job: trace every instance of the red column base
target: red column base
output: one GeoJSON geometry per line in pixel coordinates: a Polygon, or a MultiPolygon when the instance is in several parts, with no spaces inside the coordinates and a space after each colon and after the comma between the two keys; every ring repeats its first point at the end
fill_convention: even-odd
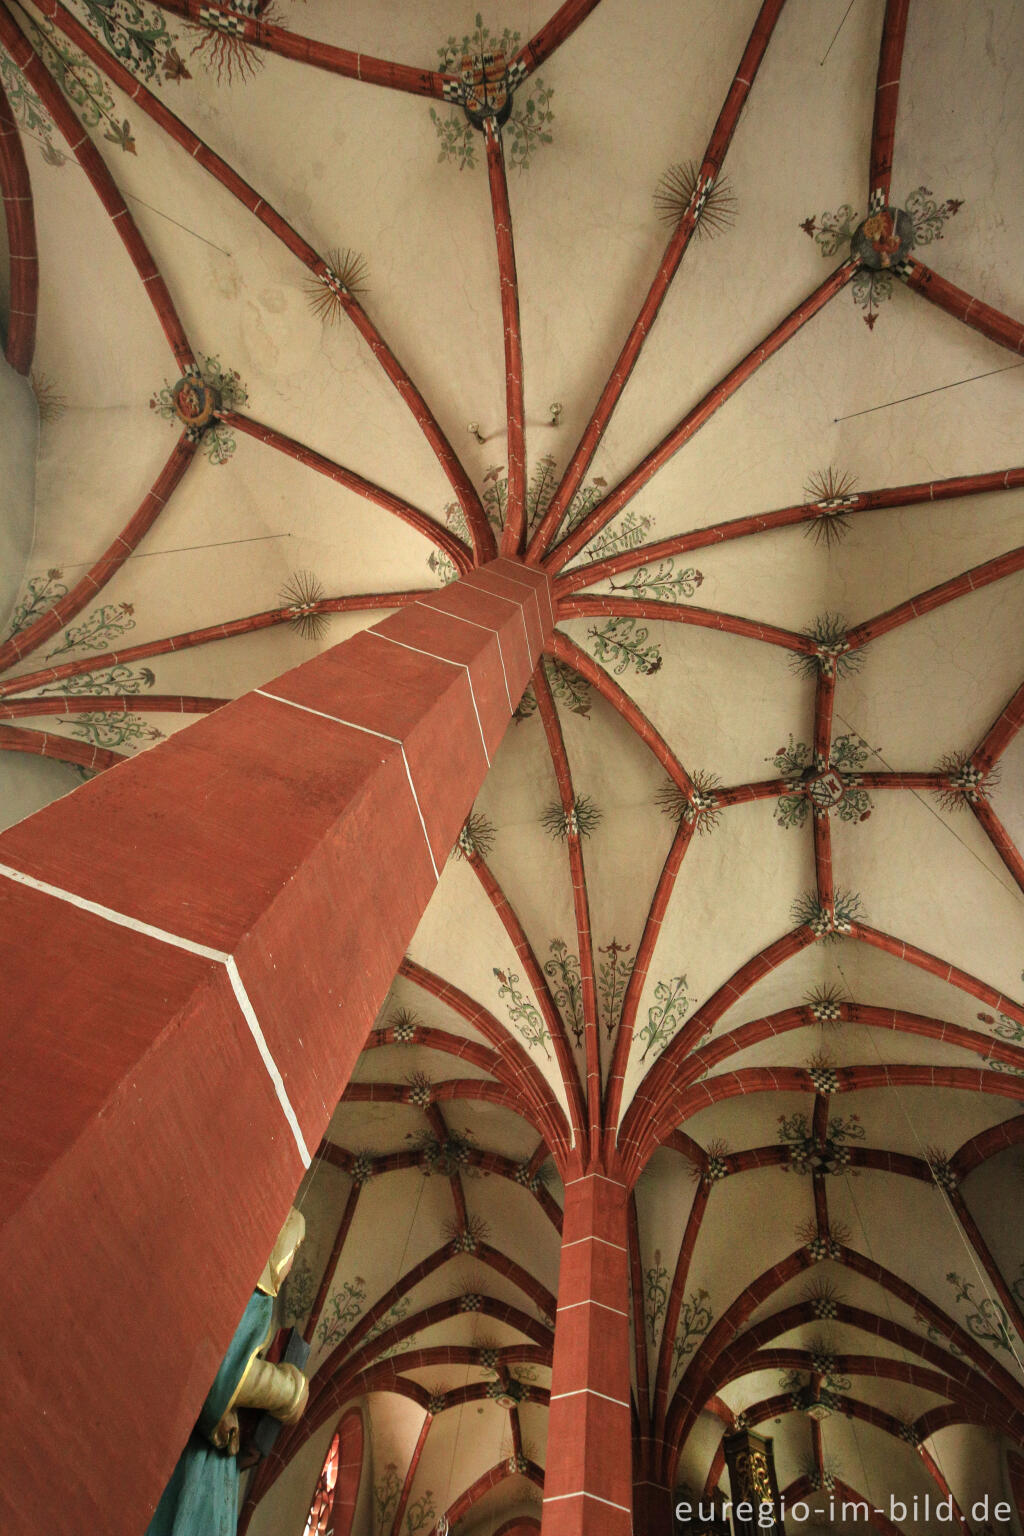
{"type": "Polygon", "coordinates": [[[567,1183],[550,1404],[542,1536],[632,1536],[632,1446],[630,1394],[629,1286],[627,1240],[628,1192],[624,1183],[597,1170],[567,1183]]]}

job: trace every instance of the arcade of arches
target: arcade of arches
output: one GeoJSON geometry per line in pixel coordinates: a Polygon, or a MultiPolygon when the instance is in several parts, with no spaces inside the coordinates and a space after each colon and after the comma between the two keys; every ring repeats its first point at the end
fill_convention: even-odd
{"type": "Polygon", "coordinates": [[[308,1236],[282,1294],[279,1344],[309,1345],[310,1406],[259,1458],[243,1442],[240,1529],[250,1536],[671,1536],[675,1502],[740,1494],[735,1445],[771,1440],[772,1474],[795,1531],[1020,1536],[1024,1502],[1024,584],[1023,6],[1007,0],[515,0],[485,11],[443,0],[0,0],[0,299],[5,500],[0,538],[0,988],[5,1096],[0,1243],[7,1337],[0,1518],[5,1535],[143,1532],[290,1202],[303,1208],[308,1236]]]}

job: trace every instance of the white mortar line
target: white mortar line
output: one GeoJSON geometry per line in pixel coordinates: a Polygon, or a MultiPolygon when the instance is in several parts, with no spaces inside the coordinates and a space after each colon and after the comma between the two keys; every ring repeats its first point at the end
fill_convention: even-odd
{"type": "Polygon", "coordinates": [[[0,865],[0,875],[84,910],[118,926],[124,927],[209,960],[226,965],[229,958],[227,954],[170,932],[51,884],[4,865],[0,865]]]}
{"type": "Polygon", "coordinates": [[[437,880],[441,877],[433,854],[425,821],[404,746],[400,739],[313,708],[278,696],[257,688],[255,692],[269,699],[331,721],[372,736],[399,745],[406,773],[423,832],[429,857],[437,880]]]}
{"type": "Polygon", "coordinates": [[[595,1172],[583,1174],[577,1179],[571,1180],[564,1184],[563,1188],[568,1188],[591,1179],[599,1179],[625,1191],[625,1185],[622,1181],[610,1178],[611,1177],[595,1172]]]}
{"type": "Polygon", "coordinates": [[[400,749],[408,780],[423,832],[429,857],[435,874],[435,879],[439,881],[440,875],[432,850],[424,816],[422,811],[403,744],[400,749]]]}
{"type": "Polygon", "coordinates": [[[574,1397],[578,1395],[594,1395],[617,1406],[629,1409],[631,1405],[627,1402],[614,1398],[590,1388],[584,1388],[550,1395],[549,1402],[574,1397]]]}
{"type": "Polygon", "coordinates": [[[593,1299],[589,1298],[582,1301],[557,1307],[557,1312],[563,1312],[575,1309],[582,1306],[595,1306],[619,1316],[628,1317],[628,1313],[619,1309],[612,1307],[593,1299]]]}
{"type": "Polygon", "coordinates": [[[494,637],[498,647],[510,713],[514,712],[515,707],[512,703],[511,699],[500,636],[498,631],[480,623],[436,607],[420,599],[418,605],[443,615],[448,618],[480,629],[494,637]]]}
{"type": "Polygon", "coordinates": [[[382,634],[373,629],[362,632],[385,641],[452,666],[463,670],[466,674],[486,761],[490,767],[491,760],[483,730],[475,695],[470,669],[468,665],[395,639],[391,636],[382,634]]]}
{"type": "Polygon", "coordinates": [[[346,726],[361,732],[401,745],[401,739],[350,721],[337,716],[271,693],[264,689],[258,688],[252,691],[262,696],[285,705],[346,726]]]}
{"type": "MultiPolygon", "coordinates": [[[[486,587],[475,587],[475,589],[493,600],[502,601],[518,610],[524,627],[524,635],[531,672],[535,665],[526,622],[523,602],[503,596],[492,591],[486,587]]],[[[543,624],[541,628],[543,634],[543,624]]]]}
{"type": "Polygon", "coordinates": [[[629,1513],[633,1512],[627,1506],[623,1506],[584,1490],[559,1495],[549,1495],[544,1498],[544,1503],[549,1504],[567,1499],[581,1497],[591,1499],[606,1505],[629,1513]]]}
{"type": "MultiPolygon", "coordinates": [[[[553,627],[556,620],[553,604],[551,600],[551,585],[549,579],[545,579],[541,585],[530,583],[506,571],[501,571],[500,575],[512,583],[525,588],[532,593],[537,602],[538,616],[543,634],[545,626],[541,612],[539,595],[542,587],[548,599],[548,608],[553,627]]],[[[531,568],[539,575],[545,575],[538,566],[531,568]]]]}
{"type": "Polygon", "coordinates": [[[280,1072],[267,1043],[233,956],[226,957],[226,970],[238,1004],[276,1091],[277,1096],[296,1142],[304,1168],[308,1168],[312,1160],[280,1072]]]}
{"type": "Polygon", "coordinates": [[[572,1247],[585,1242],[597,1242],[621,1252],[627,1252],[626,1247],[594,1235],[589,1235],[562,1245],[562,1250],[572,1247]]]}
{"type": "Polygon", "coordinates": [[[304,1167],[309,1168],[311,1158],[279,1070],[270,1051],[254,1010],[245,990],[233,956],[175,934],[4,865],[0,865],[0,875],[78,908],[114,925],[126,928],[181,950],[225,966],[237,1002],[273,1084],[283,1112],[294,1137],[304,1167]]]}

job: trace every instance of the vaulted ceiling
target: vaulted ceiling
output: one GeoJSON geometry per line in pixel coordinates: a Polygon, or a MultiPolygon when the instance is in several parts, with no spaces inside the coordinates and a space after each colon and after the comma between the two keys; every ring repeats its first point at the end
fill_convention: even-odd
{"type": "MultiPolygon", "coordinates": [[[[468,567],[526,480],[523,550],[556,577],[557,643],[523,700],[301,1194],[311,1232],[286,1300],[313,1343],[311,1412],[285,1440],[285,1470],[256,1478],[251,1533],[299,1531],[339,1411],[362,1401],[372,1433],[358,1532],[418,1536],[446,1510],[461,1536],[490,1536],[514,1516],[540,1513],[562,1201],[538,1079],[576,1136],[610,1126],[633,1175],[634,1410],[668,1484],[728,1491],[720,1440],[737,1421],[773,1434],[782,1488],[846,1487],[871,1501],[949,1488],[964,1512],[984,1493],[1005,1495],[1004,1450],[1024,1426],[1024,1246],[1019,1219],[1024,1083],[1024,623],[1024,452],[1021,441],[1024,194],[1019,108],[1024,12],[1018,4],[883,0],[568,0],[519,0],[480,19],[454,0],[283,0],[273,25],[262,7],[125,0],[0,0],[0,164],[9,239],[0,243],[10,405],[0,687],[0,811],[8,824],[468,567]],[[459,71],[489,47],[518,68],[501,147],[467,120],[459,71]],[[191,361],[220,397],[220,416],[193,442],[174,416],[172,389],[191,361]]],[[[906,1519],[904,1532],[961,1528],[906,1519]]]]}

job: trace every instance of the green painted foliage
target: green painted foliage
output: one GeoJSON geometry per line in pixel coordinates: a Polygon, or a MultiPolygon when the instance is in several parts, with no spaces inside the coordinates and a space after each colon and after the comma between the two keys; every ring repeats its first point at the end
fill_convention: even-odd
{"type": "Polygon", "coordinates": [[[352,1279],[343,1281],[328,1297],[316,1329],[317,1342],[325,1349],[333,1347],[347,1334],[361,1315],[366,1298],[366,1281],[358,1275],[352,1279]]]}
{"type": "Polygon", "coordinates": [[[145,746],[163,738],[164,733],[135,713],[96,711],[69,716],[66,722],[71,724],[71,735],[100,748],[114,750],[128,746],[145,746]]]}
{"type": "Polygon", "coordinates": [[[669,1271],[660,1261],[660,1253],[655,1253],[655,1264],[644,1272],[644,1314],[646,1330],[651,1344],[656,1344],[658,1326],[664,1316],[667,1305],[669,1290],[669,1271]]]}
{"type": "MultiPolygon", "coordinates": [[[[520,172],[527,169],[538,148],[552,142],[551,126],[554,120],[551,102],[554,90],[539,77],[524,82],[520,91],[513,95],[511,112],[505,126],[507,162],[520,172]]],[[[483,61],[485,55],[496,56],[507,64],[513,60],[522,34],[507,27],[493,33],[477,12],[473,31],[459,39],[453,34],[438,48],[438,63],[441,73],[450,74],[462,71],[464,60],[483,61]]],[[[461,170],[474,168],[477,163],[478,130],[464,112],[455,107],[444,115],[432,106],[429,113],[439,142],[438,162],[455,164],[461,170]]],[[[514,94],[515,88],[506,76],[505,87],[514,94]]]]}
{"type": "Polygon", "coordinates": [[[92,673],[81,673],[61,680],[40,689],[40,694],[58,694],[67,696],[86,695],[135,695],[153,687],[156,675],[148,667],[136,668],[123,663],[92,673]]]}
{"type": "Polygon", "coordinates": [[[104,604],[91,611],[85,619],[66,628],[60,642],[47,656],[48,660],[75,650],[88,650],[99,651],[108,648],[115,640],[135,627],[134,606],[126,601],[118,604],[104,604]]]}
{"type": "Polygon", "coordinates": [[[550,942],[551,958],[543,965],[544,972],[551,982],[552,997],[564,1020],[571,1030],[577,1047],[583,1044],[585,1030],[582,999],[582,988],[579,959],[569,951],[564,940],[557,938],[550,942]]]}
{"type": "Polygon", "coordinates": [[[160,85],[164,78],[178,80],[189,77],[176,46],[176,38],[168,29],[164,13],[155,5],[142,3],[138,0],[67,0],[99,42],[139,79],[150,85],[160,85]]]}
{"type": "Polygon", "coordinates": [[[714,1314],[709,1304],[710,1293],[703,1287],[692,1291],[681,1307],[678,1329],[673,1345],[673,1372],[677,1372],[688,1355],[693,1353],[712,1325],[714,1314]]]}
{"type": "Polygon", "coordinates": [[[24,76],[4,51],[0,48],[0,81],[14,117],[27,135],[38,140],[43,160],[52,166],[61,167],[66,163],[68,156],[55,142],[56,128],[39,98],[27,83],[24,76]]]}
{"type": "Polygon", "coordinates": [[[26,585],[26,592],[15,609],[8,634],[8,638],[22,632],[53,607],[56,602],[67,595],[68,589],[62,580],[63,571],[53,567],[42,576],[30,578],[26,585]]]}
{"type": "Polygon", "coordinates": [[[48,70],[86,128],[94,128],[105,122],[104,138],[127,152],[136,153],[136,145],[127,119],[118,120],[115,103],[104,77],[86,56],[73,48],[51,23],[41,20],[30,24],[30,35],[48,70]]]}
{"type": "Polygon", "coordinates": [[[955,1291],[954,1304],[964,1309],[963,1323],[972,1337],[999,1350],[1009,1353],[1013,1352],[1013,1341],[1009,1329],[1009,1320],[1007,1312],[999,1302],[989,1295],[975,1296],[976,1282],[966,1279],[954,1272],[949,1272],[945,1278],[955,1291]]]}
{"type": "MultiPolygon", "coordinates": [[[[640,547],[654,526],[654,518],[642,515],[630,507],[623,516],[598,533],[583,551],[587,563],[593,563],[640,547]]],[[[592,483],[604,485],[604,481],[592,483]]]]}
{"type": "Polygon", "coordinates": [[[621,945],[613,938],[610,945],[599,947],[598,954],[609,958],[599,961],[597,981],[600,1006],[607,1037],[611,1038],[619,1022],[625,993],[633,968],[635,957],[628,954],[632,945],[621,945]]]}
{"type": "Polygon", "coordinates": [[[656,1049],[659,1054],[663,1051],[684,1021],[693,1000],[686,994],[687,980],[685,974],[657,983],[654,993],[655,1002],[648,1012],[648,1023],[639,1031],[638,1040],[645,1046],[639,1061],[644,1062],[651,1051],[656,1049]]]}
{"type": "Polygon", "coordinates": [[[614,675],[620,676],[631,670],[641,675],[652,675],[661,669],[663,662],[660,647],[654,642],[649,642],[649,629],[632,617],[620,617],[609,618],[602,626],[591,626],[586,633],[592,641],[595,658],[609,666],[614,675]]]}
{"type": "MultiPolygon", "coordinates": [[[[207,356],[202,360],[201,373],[203,381],[218,393],[222,410],[237,410],[248,403],[248,395],[237,371],[225,368],[217,356],[207,356]]],[[[221,467],[235,453],[237,445],[234,432],[216,417],[201,432],[203,450],[211,464],[221,467]]],[[[174,424],[180,429],[183,425],[175,407],[174,385],[166,382],[150,399],[150,406],[161,418],[174,424]]]]}
{"type": "Polygon", "coordinates": [[[627,579],[621,582],[609,581],[609,590],[625,592],[637,599],[679,603],[693,596],[703,581],[703,573],[694,567],[676,568],[674,557],[668,557],[651,566],[641,566],[631,571],[627,579]]]}
{"type": "Polygon", "coordinates": [[[390,1532],[392,1520],[402,1489],[402,1482],[396,1463],[392,1461],[386,1465],[380,1478],[373,1485],[373,1501],[376,1536],[386,1536],[390,1532]]]}
{"type": "Polygon", "coordinates": [[[550,1037],[548,1029],[535,1005],[528,999],[519,987],[520,975],[493,968],[493,973],[499,983],[498,995],[505,1003],[510,1022],[529,1047],[541,1046],[546,1058],[551,1059],[548,1044],[550,1037]]]}

